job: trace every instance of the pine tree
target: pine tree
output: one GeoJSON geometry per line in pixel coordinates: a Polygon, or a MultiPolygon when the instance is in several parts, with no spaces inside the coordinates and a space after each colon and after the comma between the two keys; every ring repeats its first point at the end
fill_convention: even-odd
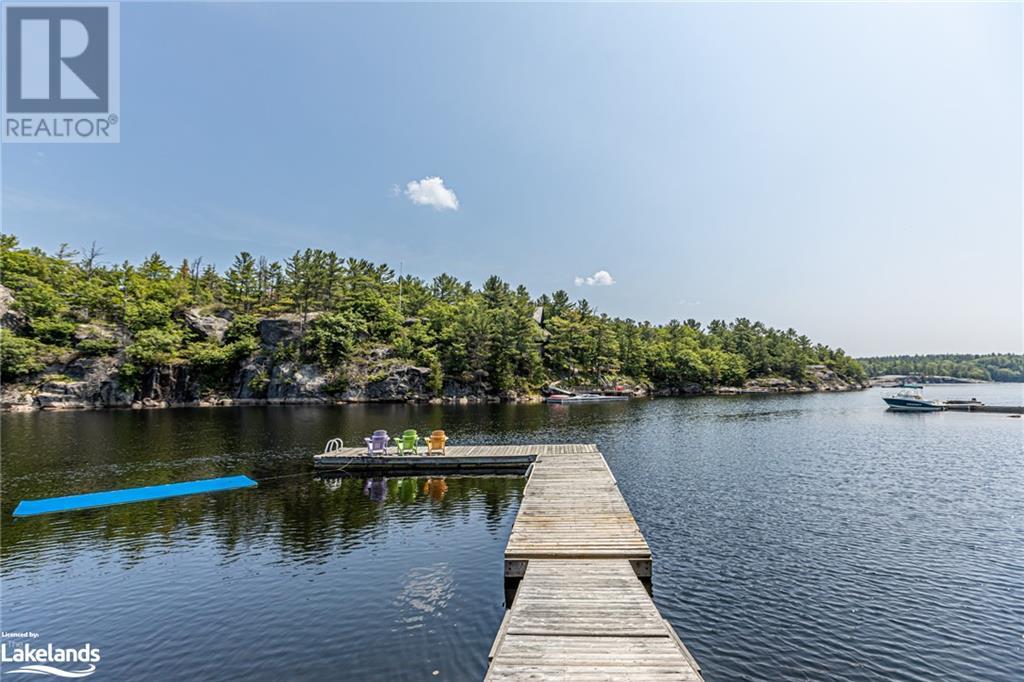
{"type": "Polygon", "coordinates": [[[224,280],[224,293],[227,303],[238,312],[245,313],[251,313],[259,302],[260,298],[260,285],[258,277],[256,261],[250,253],[244,251],[237,255],[231,268],[226,272],[224,280]]]}

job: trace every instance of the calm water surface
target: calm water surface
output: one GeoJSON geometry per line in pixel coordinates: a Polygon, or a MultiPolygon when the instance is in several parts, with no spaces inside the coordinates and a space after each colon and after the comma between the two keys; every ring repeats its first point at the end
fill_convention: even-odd
{"type": "MultiPolygon", "coordinates": [[[[60,647],[90,643],[103,653],[94,679],[479,679],[503,612],[502,554],[524,487],[518,477],[463,478],[317,479],[311,475],[310,455],[336,434],[353,443],[374,428],[445,428],[456,443],[597,442],[655,554],[654,598],[701,663],[707,679],[1021,680],[1024,674],[1024,420],[985,414],[895,414],[884,411],[878,389],[855,394],[677,399],[572,406],[510,405],[464,407],[364,406],[3,414],[0,628],[35,631],[60,647]],[[17,500],[223,475],[244,472],[262,480],[256,489],[18,520],[10,518],[17,500]]],[[[1021,386],[929,387],[928,396],[1021,404],[1021,386]]]]}

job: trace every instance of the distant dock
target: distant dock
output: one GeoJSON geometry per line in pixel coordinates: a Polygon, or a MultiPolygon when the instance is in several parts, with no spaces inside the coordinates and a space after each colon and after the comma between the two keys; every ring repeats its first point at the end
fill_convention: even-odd
{"type": "Polygon", "coordinates": [[[505,552],[504,572],[510,604],[491,649],[487,680],[526,679],[596,679],[625,680],[644,679],[701,681],[700,668],[670,624],[660,615],[649,594],[654,558],[602,455],[593,444],[563,445],[450,446],[444,455],[366,456],[363,448],[347,448],[314,457],[319,470],[444,473],[451,472],[528,471],[529,477],[505,552]]]}
{"type": "Polygon", "coordinates": [[[963,402],[945,402],[941,403],[943,409],[949,411],[957,411],[987,413],[1014,414],[1024,414],[1024,406],[988,405],[978,402],[961,401],[963,402]]]}

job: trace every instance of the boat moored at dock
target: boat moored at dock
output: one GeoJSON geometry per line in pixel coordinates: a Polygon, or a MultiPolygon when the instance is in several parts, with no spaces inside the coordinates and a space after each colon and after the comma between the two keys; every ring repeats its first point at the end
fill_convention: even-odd
{"type": "Polygon", "coordinates": [[[905,389],[891,396],[883,397],[884,401],[892,411],[908,411],[923,412],[940,411],[944,409],[942,404],[931,401],[924,398],[922,393],[918,390],[905,389]]]}

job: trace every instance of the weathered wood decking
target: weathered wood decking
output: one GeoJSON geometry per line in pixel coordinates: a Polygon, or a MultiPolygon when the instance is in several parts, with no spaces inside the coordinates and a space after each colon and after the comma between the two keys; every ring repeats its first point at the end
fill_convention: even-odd
{"type": "Polygon", "coordinates": [[[314,466],[321,471],[334,470],[357,471],[365,470],[394,472],[399,471],[426,471],[435,472],[458,471],[498,471],[506,469],[514,471],[524,471],[537,457],[537,446],[515,445],[499,445],[495,446],[449,446],[444,454],[427,454],[421,450],[421,455],[396,455],[393,447],[388,455],[372,456],[366,455],[366,447],[347,447],[335,451],[314,456],[314,466]]]}
{"type": "Polygon", "coordinates": [[[505,578],[522,578],[493,646],[487,680],[519,679],[700,680],[699,668],[670,625],[661,616],[640,579],[651,578],[652,555],[602,455],[594,445],[536,446],[536,457],[505,552],[505,578]]]}
{"type": "Polygon", "coordinates": [[[683,680],[698,682],[701,678],[697,666],[668,623],[662,617],[628,562],[620,559],[533,559],[530,563],[492,648],[487,680],[528,679],[683,680]]]}
{"type": "Polygon", "coordinates": [[[631,561],[638,576],[648,578],[651,574],[651,552],[621,494],[604,458],[594,445],[563,446],[538,447],[537,455],[505,553],[507,577],[522,577],[526,562],[532,559],[569,558],[578,559],[617,558],[631,561]]]}
{"type": "Polygon", "coordinates": [[[601,452],[589,445],[452,446],[442,455],[367,457],[363,448],[347,448],[314,458],[320,470],[453,471],[530,470],[530,474],[505,552],[505,580],[519,585],[492,647],[487,679],[701,680],[698,666],[669,623],[662,618],[647,591],[652,569],[652,554],[634,519],[601,452]]]}

